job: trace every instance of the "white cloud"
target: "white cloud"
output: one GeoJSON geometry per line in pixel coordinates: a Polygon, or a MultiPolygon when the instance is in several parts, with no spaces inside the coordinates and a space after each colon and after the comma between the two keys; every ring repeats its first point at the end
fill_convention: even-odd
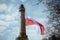
{"type": "Polygon", "coordinates": [[[0,12],[3,11],[5,11],[7,9],[7,5],[5,4],[0,4],[0,12]]]}
{"type": "Polygon", "coordinates": [[[11,2],[16,2],[16,0],[11,0],[11,2]]]}
{"type": "Polygon", "coordinates": [[[4,21],[0,20],[0,27],[3,26],[9,25],[8,24],[8,23],[4,21]]]}
{"type": "Polygon", "coordinates": [[[2,31],[3,32],[8,26],[9,28],[9,23],[4,21],[0,20],[0,35],[2,31]]]}
{"type": "Polygon", "coordinates": [[[15,19],[14,16],[10,15],[6,15],[6,21],[14,20],[15,19]]]}
{"type": "Polygon", "coordinates": [[[2,26],[2,28],[0,25],[0,35],[7,27],[6,26],[2,26]]]}
{"type": "Polygon", "coordinates": [[[36,25],[30,25],[32,26],[27,26],[27,34],[29,38],[29,40],[41,40],[42,38],[42,36],[40,34],[40,30],[37,29],[41,29],[36,25]],[[38,33],[38,31],[39,31],[39,32],[38,33]],[[40,37],[40,38],[39,39],[39,37],[40,37]]]}
{"type": "Polygon", "coordinates": [[[11,14],[13,15],[6,15],[6,21],[14,21],[16,18],[19,19],[18,16],[20,15],[16,14],[11,14]]]}
{"type": "Polygon", "coordinates": [[[9,8],[5,11],[7,11],[11,13],[13,9],[14,5],[12,4],[11,4],[7,7],[9,8]]]}
{"type": "Polygon", "coordinates": [[[17,13],[14,14],[13,12],[10,16],[10,14],[4,15],[0,15],[0,20],[11,21],[15,21],[13,20],[19,19],[19,14],[17,13]]]}
{"type": "Polygon", "coordinates": [[[3,3],[7,0],[0,0],[0,3],[3,3]]]}
{"type": "Polygon", "coordinates": [[[27,0],[22,0],[20,1],[25,2],[27,0]]]}

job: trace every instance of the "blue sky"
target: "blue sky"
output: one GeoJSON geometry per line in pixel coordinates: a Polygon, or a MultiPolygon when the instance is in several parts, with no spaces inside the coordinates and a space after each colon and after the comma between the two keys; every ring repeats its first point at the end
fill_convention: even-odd
{"type": "MultiPolygon", "coordinates": [[[[20,19],[19,8],[21,4],[24,4],[26,10],[25,14],[27,18],[28,16],[36,20],[42,24],[43,24],[46,30],[48,18],[47,17],[48,13],[47,15],[45,11],[44,13],[44,10],[47,9],[43,3],[43,1],[38,5],[34,5],[39,1],[35,0],[0,0],[0,40],[15,40],[19,33],[20,28],[19,30],[19,28],[20,24],[19,26],[20,22],[20,19]]],[[[27,32],[26,30],[29,40],[42,40],[42,38],[44,38],[46,34],[42,35],[40,35],[40,31],[39,27],[36,26],[38,25],[33,25],[26,27],[27,32]]]]}

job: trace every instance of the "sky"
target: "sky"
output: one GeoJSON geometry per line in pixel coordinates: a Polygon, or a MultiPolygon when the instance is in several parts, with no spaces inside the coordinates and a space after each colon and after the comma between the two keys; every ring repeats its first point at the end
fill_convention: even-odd
{"type": "MultiPolygon", "coordinates": [[[[47,9],[43,3],[43,1],[38,5],[35,4],[38,3],[38,0],[0,0],[0,40],[16,40],[17,36],[18,37],[20,29],[20,24],[19,26],[20,22],[20,17],[19,8],[21,4],[25,4],[24,5],[26,11],[25,12],[25,17],[29,17],[28,16],[39,22],[44,25],[44,27],[46,30],[48,18],[47,17],[48,13],[47,15],[45,11],[44,13],[44,10],[47,9]]],[[[40,30],[38,26],[34,24],[35,25],[26,26],[26,33],[28,36],[29,40],[42,40],[45,36],[47,34],[42,35],[40,34],[40,30]]]]}

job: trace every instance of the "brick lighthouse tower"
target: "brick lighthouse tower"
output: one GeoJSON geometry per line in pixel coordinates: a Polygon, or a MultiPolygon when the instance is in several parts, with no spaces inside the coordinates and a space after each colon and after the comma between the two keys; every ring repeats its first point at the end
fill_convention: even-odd
{"type": "Polygon", "coordinates": [[[28,40],[28,38],[26,34],[26,30],[25,23],[25,9],[23,4],[22,3],[20,9],[19,7],[19,11],[21,15],[20,19],[21,17],[21,24],[20,29],[20,33],[16,40],[28,40]]]}

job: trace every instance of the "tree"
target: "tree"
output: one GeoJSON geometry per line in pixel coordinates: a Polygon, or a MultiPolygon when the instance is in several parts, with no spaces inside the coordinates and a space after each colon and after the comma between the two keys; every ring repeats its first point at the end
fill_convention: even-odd
{"type": "Polygon", "coordinates": [[[46,0],[46,6],[50,12],[48,17],[49,19],[48,23],[49,23],[50,26],[55,28],[54,32],[52,32],[53,35],[51,36],[55,35],[56,37],[60,37],[60,0],[46,0]]]}

